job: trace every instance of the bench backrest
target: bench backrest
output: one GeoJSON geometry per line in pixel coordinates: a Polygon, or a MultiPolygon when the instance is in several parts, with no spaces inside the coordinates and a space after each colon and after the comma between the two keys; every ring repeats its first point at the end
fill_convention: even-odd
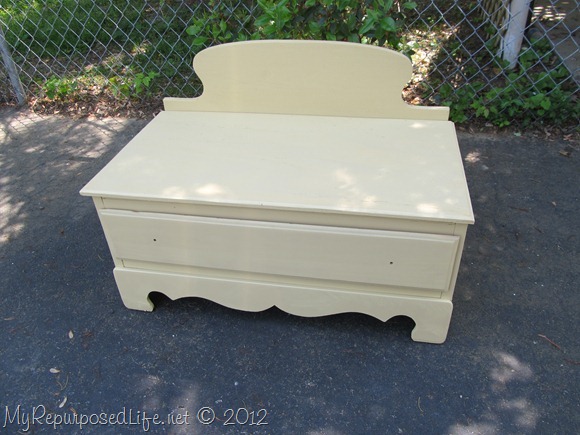
{"type": "Polygon", "coordinates": [[[196,55],[193,63],[195,71],[201,80],[204,88],[202,95],[196,98],[164,98],[165,109],[169,111],[204,111],[338,116],[407,119],[448,120],[448,107],[423,107],[406,104],[402,98],[402,89],[411,77],[411,61],[403,55],[388,49],[355,43],[323,41],[266,40],[231,43],[211,47],[202,51],[196,55]]]}

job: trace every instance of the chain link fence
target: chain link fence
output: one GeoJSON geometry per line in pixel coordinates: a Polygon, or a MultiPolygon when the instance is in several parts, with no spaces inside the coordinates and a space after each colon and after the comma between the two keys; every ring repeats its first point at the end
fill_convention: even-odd
{"type": "MultiPolygon", "coordinates": [[[[193,97],[201,93],[202,87],[191,66],[194,54],[203,48],[215,44],[238,40],[269,37],[296,37],[296,32],[283,30],[278,20],[289,20],[294,12],[302,14],[291,25],[309,20],[318,24],[343,7],[339,29],[325,34],[326,39],[346,39],[369,43],[384,42],[376,35],[385,29],[391,35],[384,43],[412,57],[415,74],[403,94],[410,103],[451,105],[453,121],[462,122],[477,118],[496,125],[540,123],[573,126],[578,124],[577,90],[579,81],[577,32],[580,10],[577,0],[499,0],[465,1],[450,0],[384,1],[375,0],[363,2],[316,0],[263,1],[247,0],[151,0],[138,2],[126,0],[1,0],[0,5],[0,43],[10,55],[28,103],[41,110],[59,107],[105,115],[136,107],[147,113],[160,109],[161,96],[193,97]],[[378,30],[371,27],[372,6],[387,3],[387,16],[378,30]],[[340,36],[340,28],[354,20],[359,21],[347,38],[340,36]],[[314,3],[317,14],[307,14],[314,3]],[[263,32],[268,26],[281,32],[263,32]]],[[[5,55],[0,74],[0,102],[11,103],[18,99],[18,92],[5,55]]],[[[306,30],[300,37],[314,37],[306,30]]]]}

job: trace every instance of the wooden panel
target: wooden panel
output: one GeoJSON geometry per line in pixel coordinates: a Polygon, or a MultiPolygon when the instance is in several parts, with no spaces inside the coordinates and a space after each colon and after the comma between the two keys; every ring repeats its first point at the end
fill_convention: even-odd
{"type": "Polygon", "coordinates": [[[312,287],[363,294],[388,294],[404,296],[451,300],[452,291],[435,291],[431,289],[423,289],[406,287],[386,286],[382,284],[373,284],[361,282],[338,281],[331,279],[319,279],[284,275],[284,276],[250,272],[220,269],[211,269],[193,266],[151,262],[128,259],[123,259],[119,267],[137,270],[147,270],[209,278],[220,279],[226,281],[238,281],[251,282],[274,283],[281,285],[305,287],[312,287]]]}
{"type": "Polygon", "coordinates": [[[277,283],[254,282],[237,279],[224,279],[155,271],[135,270],[116,267],[114,273],[124,304],[129,308],[147,311],[152,311],[154,307],[148,296],[151,291],[161,292],[173,299],[188,297],[201,297],[228,307],[248,311],[259,311],[275,306],[291,314],[310,317],[350,312],[364,313],[385,321],[394,316],[403,315],[408,316],[414,320],[416,325],[412,332],[412,340],[434,343],[442,343],[446,338],[453,307],[449,300],[419,298],[386,294],[352,292],[277,283]]]}
{"type": "Polygon", "coordinates": [[[411,61],[403,55],[388,49],[353,43],[325,41],[269,41],[242,42],[218,45],[204,50],[195,56],[194,68],[203,83],[204,91],[200,98],[168,98],[164,100],[166,110],[177,111],[205,111],[294,114],[385,118],[447,120],[449,111],[448,107],[422,107],[407,105],[402,98],[402,89],[411,77],[411,61]]]}
{"type": "Polygon", "coordinates": [[[393,219],[385,217],[362,215],[352,215],[317,211],[295,210],[278,210],[274,209],[250,207],[204,204],[198,204],[175,202],[129,200],[116,198],[98,198],[102,203],[104,209],[128,210],[132,211],[207,217],[216,217],[230,219],[249,220],[339,227],[369,229],[455,235],[455,228],[457,224],[441,221],[433,221],[402,219],[393,219]]]}
{"type": "Polygon", "coordinates": [[[119,258],[240,271],[315,278],[430,289],[441,291],[449,288],[459,237],[373,230],[363,230],[329,227],[154,214],[111,210],[103,210],[100,215],[114,256],[119,258]]]}
{"type": "Polygon", "coordinates": [[[426,121],[286,115],[262,115],[238,113],[180,112],[162,112],[94,178],[80,192],[85,195],[182,203],[187,202],[288,210],[319,211],[450,222],[473,222],[473,215],[463,165],[453,124],[446,121],[426,121]]]}

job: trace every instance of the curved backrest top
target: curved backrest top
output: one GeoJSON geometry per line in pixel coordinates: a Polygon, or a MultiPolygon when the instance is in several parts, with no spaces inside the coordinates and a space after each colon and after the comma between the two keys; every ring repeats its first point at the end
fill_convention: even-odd
{"type": "Polygon", "coordinates": [[[214,46],[197,53],[194,60],[194,68],[204,86],[202,96],[195,98],[164,98],[165,109],[169,111],[205,111],[337,116],[382,118],[448,120],[448,107],[424,107],[408,105],[402,100],[402,89],[411,77],[411,61],[403,55],[388,49],[356,43],[325,41],[266,40],[238,42],[214,46]]]}

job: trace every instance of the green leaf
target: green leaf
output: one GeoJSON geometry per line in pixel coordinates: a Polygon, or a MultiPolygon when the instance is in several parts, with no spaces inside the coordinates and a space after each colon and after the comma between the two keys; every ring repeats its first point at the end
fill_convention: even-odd
{"type": "Polygon", "coordinates": [[[404,9],[411,10],[416,8],[417,7],[417,3],[413,1],[409,1],[411,2],[406,2],[402,4],[402,6],[404,9]]]}
{"type": "Polygon", "coordinates": [[[548,99],[543,99],[540,103],[541,107],[545,109],[546,110],[550,109],[551,105],[551,101],[548,99]]]}
{"type": "Polygon", "coordinates": [[[191,26],[186,29],[186,33],[189,35],[193,36],[199,33],[199,29],[200,30],[198,25],[195,25],[191,26]]]}
{"type": "Polygon", "coordinates": [[[264,34],[268,37],[271,37],[276,34],[277,31],[275,27],[273,26],[268,26],[263,29],[264,34]]]}
{"type": "Polygon", "coordinates": [[[370,31],[369,30],[373,29],[375,22],[375,18],[371,16],[368,16],[364,19],[362,27],[359,29],[359,33],[363,35],[370,31]]]}
{"type": "Polygon", "coordinates": [[[358,35],[354,33],[352,34],[350,34],[347,39],[348,39],[349,42],[360,42],[360,39],[358,35]]]}
{"type": "Polygon", "coordinates": [[[255,22],[255,25],[259,27],[264,27],[270,24],[272,20],[270,19],[272,18],[265,14],[257,18],[255,22]]]}
{"type": "Polygon", "coordinates": [[[542,101],[545,97],[546,96],[542,93],[538,93],[538,94],[531,96],[529,99],[533,104],[537,106],[537,105],[541,104],[542,101]]]}
{"type": "Polygon", "coordinates": [[[340,0],[337,2],[337,6],[340,11],[345,11],[350,5],[351,7],[351,0],[340,0]]]}
{"type": "Polygon", "coordinates": [[[387,17],[383,19],[380,22],[383,29],[388,32],[396,32],[397,28],[395,20],[391,17],[387,17]]]}
{"type": "Polygon", "coordinates": [[[206,37],[198,37],[193,40],[192,45],[196,46],[200,46],[205,44],[208,40],[208,38],[206,37]]]}
{"type": "Polygon", "coordinates": [[[445,99],[452,95],[453,91],[453,87],[448,83],[445,83],[440,87],[439,92],[441,97],[445,99]]]}
{"type": "Polygon", "coordinates": [[[313,35],[317,35],[320,33],[321,25],[314,21],[312,21],[308,23],[308,26],[310,31],[313,35]]]}

